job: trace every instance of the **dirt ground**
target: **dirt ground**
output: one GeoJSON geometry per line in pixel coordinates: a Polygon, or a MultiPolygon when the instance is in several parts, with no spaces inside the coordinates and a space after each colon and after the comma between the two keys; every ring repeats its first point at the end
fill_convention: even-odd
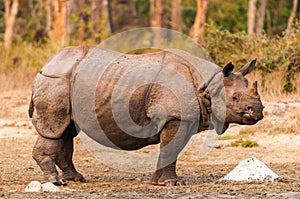
{"type": "MultiPolygon", "coordinates": [[[[264,120],[252,127],[241,127],[234,124],[225,135],[231,138],[220,140],[204,158],[199,156],[200,147],[205,137],[205,132],[194,136],[194,143],[179,159],[177,168],[178,174],[186,180],[188,186],[178,187],[165,187],[148,185],[151,176],[151,172],[142,173],[122,172],[106,166],[97,160],[92,154],[88,152],[79,137],[75,138],[75,148],[74,161],[77,168],[87,179],[86,183],[71,182],[65,187],[61,187],[62,192],[50,193],[25,193],[24,188],[31,181],[41,179],[42,173],[32,158],[31,153],[37,135],[27,116],[27,108],[31,91],[11,91],[11,92],[0,93],[0,198],[179,198],[183,199],[192,198],[300,198],[300,102],[280,103],[264,103],[266,107],[264,120]],[[218,180],[229,172],[241,161],[254,155],[282,178],[274,182],[254,183],[243,183],[219,182],[218,180]],[[247,148],[240,146],[232,146],[240,139],[247,139],[258,142],[258,147],[247,148]]],[[[158,148],[154,146],[142,150],[137,153],[145,153],[158,148]]]]}

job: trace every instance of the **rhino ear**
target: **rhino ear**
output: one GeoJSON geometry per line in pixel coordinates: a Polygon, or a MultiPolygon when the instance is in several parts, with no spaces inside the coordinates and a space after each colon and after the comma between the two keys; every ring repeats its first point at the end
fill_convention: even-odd
{"type": "Polygon", "coordinates": [[[234,65],[231,63],[233,62],[229,62],[223,69],[223,73],[226,78],[233,70],[234,68],[234,65]]]}
{"type": "Polygon", "coordinates": [[[256,59],[256,58],[254,59],[245,65],[240,69],[239,68],[238,72],[241,72],[243,76],[244,76],[250,73],[255,69],[256,59]]]}

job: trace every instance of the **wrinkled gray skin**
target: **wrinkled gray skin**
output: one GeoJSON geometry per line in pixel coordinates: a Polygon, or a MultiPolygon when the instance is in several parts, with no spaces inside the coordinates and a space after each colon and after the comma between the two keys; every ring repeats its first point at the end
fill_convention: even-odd
{"type": "MultiPolygon", "coordinates": [[[[248,83],[244,76],[248,74],[254,69],[256,60],[251,61],[236,72],[233,72],[234,67],[230,62],[223,69],[207,61],[194,57],[200,67],[197,69],[202,70],[201,66],[212,67],[212,71],[217,71],[209,77],[204,78],[195,71],[195,67],[188,60],[190,55],[186,52],[170,49],[154,53],[141,55],[122,55],[115,61],[108,66],[98,83],[95,95],[95,111],[100,125],[109,141],[122,150],[136,150],[148,145],[160,143],[161,150],[156,170],[149,184],[157,185],[185,185],[184,181],[176,175],[176,160],[178,155],[189,140],[193,133],[208,129],[211,122],[219,135],[224,133],[230,123],[236,123],[244,125],[253,125],[263,118],[263,107],[257,89],[256,81],[252,88],[248,89],[248,83]],[[140,64],[153,62],[170,67],[185,77],[192,87],[197,98],[196,108],[192,101],[186,110],[200,110],[200,119],[192,113],[183,119],[180,112],[180,103],[176,97],[169,89],[156,84],[140,86],[132,95],[129,109],[132,120],[140,126],[147,126],[155,132],[152,136],[143,138],[130,135],[122,132],[114,120],[111,107],[111,98],[116,82],[124,75],[126,70],[130,70],[140,64]],[[211,90],[207,93],[207,88],[212,85],[211,81],[225,86],[226,100],[226,114],[224,126],[218,124],[219,119],[218,112],[211,109],[218,106],[218,100],[212,103],[211,96],[219,93],[213,93],[217,86],[211,86],[211,90]],[[164,106],[166,117],[161,116],[160,111],[156,109],[157,105],[164,106]]],[[[80,107],[71,107],[74,101],[72,93],[78,70],[78,66],[85,67],[84,62],[89,56],[93,47],[86,46],[84,47],[72,47],[61,50],[53,56],[36,77],[33,86],[33,92],[29,110],[29,114],[39,135],[33,150],[33,157],[44,173],[43,180],[59,185],[66,184],[66,180],[85,181],[84,177],[77,172],[72,161],[73,149],[73,138],[77,135],[75,123],[88,135],[93,138],[99,135],[83,121],[76,121],[77,116],[73,115],[72,111],[76,108],[84,110],[85,104],[80,104],[80,107]],[[63,171],[62,176],[58,176],[55,164],[63,171]]],[[[169,76],[164,74],[164,67],[156,73],[156,81],[169,81],[169,76]]],[[[109,146],[110,144],[97,139],[99,143],[109,146]]],[[[108,51],[97,49],[100,54],[108,51]]],[[[123,93],[118,93],[119,98],[122,99],[123,93]]],[[[85,96],[86,89],[81,96],[85,96]]],[[[200,72],[205,75],[205,70],[200,72]]],[[[138,132],[147,134],[148,132],[138,132]]]]}

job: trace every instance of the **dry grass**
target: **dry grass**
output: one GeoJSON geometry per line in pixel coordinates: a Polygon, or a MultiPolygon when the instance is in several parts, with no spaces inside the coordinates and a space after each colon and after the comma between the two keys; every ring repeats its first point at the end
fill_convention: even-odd
{"type": "Polygon", "coordinates": [[[7,92],[15,90],[30,89],[33,81],[34,77],[38,71],[38,69],[36,68],[22,68],[24,67],[20,68],[14,69],[4,74],[0,74],[0,87],[2,92],[7,92]]]}
{"type": "Polygon", "coordinates": [[[50,44],[43,46],[37,47],[31,44],[25,43],[21,43],[12,47],[12,48],[0,51],[1,60],[0,65],[0,87],[2,92],[7,91],[13,90],[26,89],[31,88],[32,81],[35,75],[39,70],[47,61],[51,55],[55,53],[60,47],[51,45],[50,44]]]}
{"type": "MultiPolygon", "coordinates": [[[[292,93],[287,93],[282,90],[282,73],[278,72],[274,72],[267,75],[263,77],[257,72],[252,74],[247,77],[249,80],[249,85],[251,88],[251,82],[257,80],[259,83],[259,90],[263,101],[268,102],[300,102],[299,94],[299,90],[292,93]],[[264,81],[266,85],[262,85],[264,81]]],[[[25,89],[31,89],[31,87],[34,77],[42,66],[42,62],[38,67],[26,67],[23,65],[16,68],[8,69],[4,72],[0,73],[0,87],[2,92],[5,91],[25,89]]],[[[296,88],[300,88],[300,74],[299,77],[295,81],[296,88]]],[[[44,63],[47,61],[44,57],[44,63]]]]}
{"type": "MultiPolygon", "coordinates": [[[[63,48],[58,46],[53,46],[49,44],[40,47],[36,47],[30,44],[24,43],[7,50],[0,52],[0,56],[2,57],[2,62],[0,62],[0,87],[2,92],[6,91],[10,91],[24,89],[31,89],[31,85],[34,77],[39,70],[47,61],[51,55],[55,53],[58,49],[63,48]]],[[[300,73],[294,78],[293,83],[295,87],[299,89],[292,93],[288,93],[284,92],[282,86],[284,82],[284,71],[279,71],[281,70],[285,70],[279,67],[279,70],[273,72],[266,75],[262,75],[260,71],[254,72],[247,77],[249,80],[251,87],[253,81],[256,80],[259,82],[259,90],[263,101],[268,102],[291,102],[300,101],[299,95],[300,85],[300,73]]]]}
{"type": "Polygon", "coordinates": [[[300,102],[300,97],[299,99],[300,92],[300,75],[299,73],[293,81],[293,82],[296,88],[299,88],[299,89],[294,92],[289,93],[284,91],[283,90],[284,73],[280,71],[275,71],[266,75],[263,75],[259,72],[254,72],[248,76],[246,77],[249,81],[249,87],[251,87],[253,81],[258,81],[258,86],[259,92],[263,101],[268,102],[281,102],[285,103],[292,102],[300,102]]]}

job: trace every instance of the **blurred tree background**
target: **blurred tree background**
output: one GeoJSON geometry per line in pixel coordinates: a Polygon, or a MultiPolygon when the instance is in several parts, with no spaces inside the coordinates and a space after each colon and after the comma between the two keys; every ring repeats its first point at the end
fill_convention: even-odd
{"type": "Polygon", "coordinates": [[[131,29],[131,28],[153,26],[173,29],[188,35],[195,41],[201,43],[216,63],[222,66],[229,61],[233,61],[237,66],[241,66],[254,57],[258,58],[259,69],[262,80],[261,88],[267,92],[272,90],[268,84],[267,75],[276,73],[281,74],[280,83],[280,91],[291,92],[297,92],[297,87],[300,87],[299,75],[300,69],[300,24],[298,20],[300,16],[300,6],[297,0],[233,0],[229,1],[217,0],[75,0],[0,0],[0,39],[1,57],[6,59],[0,65],[0,77],[4,77],[15,68],[33,68],[35,72],[44,64],[51,54],[60,48],[70,45],[96,44],[116,33],[131,29]]]}

